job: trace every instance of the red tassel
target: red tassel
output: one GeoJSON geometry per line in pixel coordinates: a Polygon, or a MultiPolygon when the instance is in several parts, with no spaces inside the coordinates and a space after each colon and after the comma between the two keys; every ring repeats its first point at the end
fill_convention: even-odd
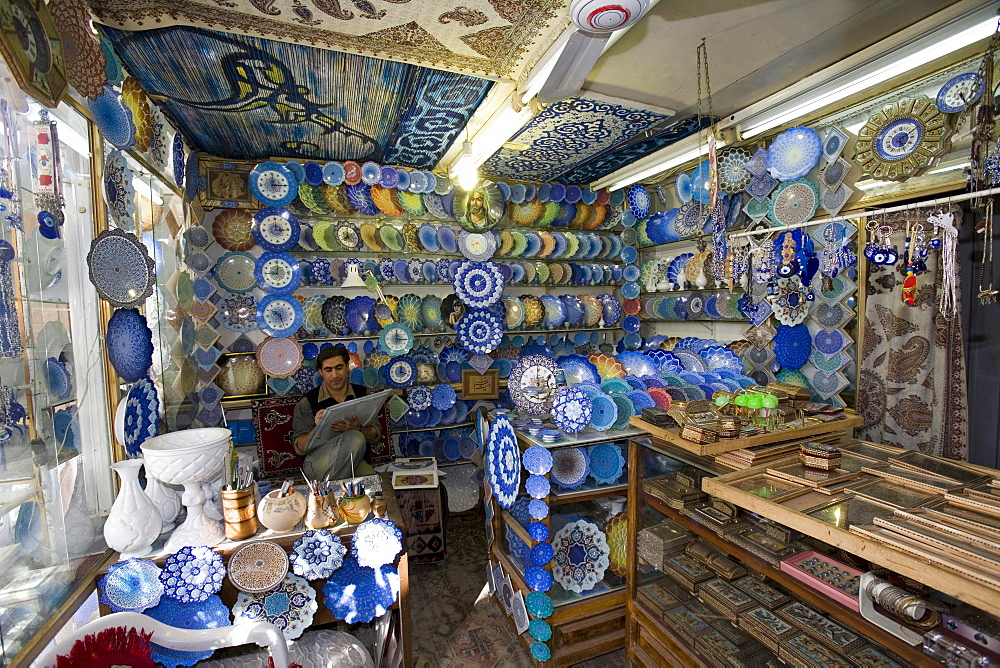
{"type": "Polygon", "coordinates": [[[97,634],[88,634],[74,643],[68,656],[57,656],[56,668],[110,668],[114,666],[124,666],[134,668],[156,668],[151,658],[150,640],[152,633],[142,633],[133,628],[113,627],[101,631],[97,634]]]}

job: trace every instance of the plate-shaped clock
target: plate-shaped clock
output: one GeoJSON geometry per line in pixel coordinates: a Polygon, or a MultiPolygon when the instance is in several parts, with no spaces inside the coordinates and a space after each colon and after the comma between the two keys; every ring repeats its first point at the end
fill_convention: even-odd
{"type": "Polygon", "coordinates": [[[856,146],[855,160],[861,167],[863,176],[879,180],[902,181],[930,165],[931,161],[945,150],[953,129],[946,115],[926,95],[912,98],[905,98],[885,107],[870,118],[859,131],[856,146]]]}

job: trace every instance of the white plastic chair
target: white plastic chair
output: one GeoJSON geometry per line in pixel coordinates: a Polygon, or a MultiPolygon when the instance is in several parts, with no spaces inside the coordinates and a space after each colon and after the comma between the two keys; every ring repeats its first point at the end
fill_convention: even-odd
{"type": "Polygon", "coordinates": [[[95,634],[106,629],[116,627],[134,628],[153,635],[150,641],[167,648],[182,651],[206,651],[252,643],[268,648],[274,668],[288,668],[288,648],[282,632],[273,624],[266,622],[243,623],[236,625],[213,629],[193,630],[169,626],[148,616],[133,612],[120,612],[107,615],[88,623],[67,639],[51,647],[32,663],[33,668],[50,668],[55,666],[57,656],[69,654],[74,643],[88,634],[95,634]]]}

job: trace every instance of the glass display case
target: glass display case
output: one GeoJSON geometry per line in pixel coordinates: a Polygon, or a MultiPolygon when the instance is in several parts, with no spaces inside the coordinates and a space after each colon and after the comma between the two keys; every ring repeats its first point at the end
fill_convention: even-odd
{"type": "Polygon", "coordinates": [[[112,454],[103,380],[104,352],[99,327],[100,304],[88,278],[86,258],[94,230],[94,202],[89,121],[68,104],[46,111],[28,98],[0,99],[0,369],[0,665],[12,662],[61,608],[80,593],[108,552],[102,536],[103,515],[113,502],[114,486],[109,467],[112,454]]]}

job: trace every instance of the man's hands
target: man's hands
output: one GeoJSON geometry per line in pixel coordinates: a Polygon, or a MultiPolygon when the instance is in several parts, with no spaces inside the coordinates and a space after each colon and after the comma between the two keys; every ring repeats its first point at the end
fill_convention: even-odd
{"type": "Polygon", "coordinates": [[[343,419],[338,421],[332,422],[330,426],[331,430],[338,432],[343,432],[355,430],[360,430],[361,426],[357,416],[351,416],[353,417],[343,419]]]}

